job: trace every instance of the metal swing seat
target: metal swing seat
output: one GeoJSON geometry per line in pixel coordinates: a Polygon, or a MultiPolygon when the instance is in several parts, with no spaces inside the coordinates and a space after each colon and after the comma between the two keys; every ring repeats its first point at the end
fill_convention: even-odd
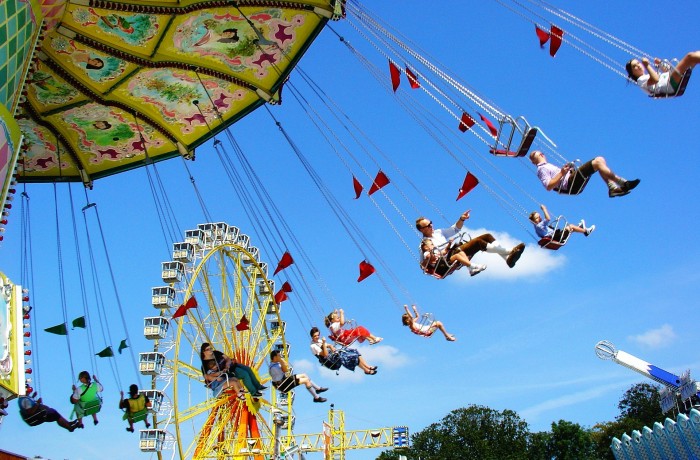
{"type": "Polygon", "coordinates": [[[346,320],[346,321],[339,329],[336,333],[331,332],[328,337],[332,341],[340,346],[345,347],[353,344],[358,338],[355,334],[349,333],[358,326],[354,319],[346,320]]]}
{"type": "Polygon", "coordinates": [[[428,338],[432,337],[434,331],[430,332],[429,334],[421,331],[427,326],[430,327],[435,321],[433,313],[423,313],[420,317],[418,324],[419,330],[410,329],[413,333],[424,338],[428,338]]]}
{"type": "Polygon", "coordinates": [[[553,229],[552,235],[541,238],[538,242],[538,245],[544,249],[557,250],[565,245],[572,233],[566,230],[568,223],[564,217],[560,215],[556,218],[554,222],[549,224],[549,228],[553,229]]]}
{"type": "Polygon", "coordinates": [[[446,254],[442,254],[438,257],[438,261],[434,268],[430,268],[424,261],[420,265],[421,270],[427,275],[431,276],[437,279],[444,279],[464,266],[458,261],[451,262],[449,259],[450,254],[449,249],[450,248],[454,246],[459,246],[468,241],[469,236],[465,233],[459,233],[454,239],[436,248],[442,253],[446,248],[448,250],[446,254]]]}
{"type": "Polygon", "coordinates": [[[576,190],[571,190],[574,188],[571,187],[567,190],[563,190],[557,187],[552,190],[561,195],[577,195],[583,192],[589,181],[591,176],[585,177],[578,179],[574,176],[578,175],[581,161],[578,159],[569,163],[574,167],[571,171],[574,177],[571,181],[571,185],[577,184],[576,190]]]}
{"type": "Polygon", "coordinates": [[[78,404],[83,412],[84,416],[92,415],[100,412],[102,405],[102,398],[98,395],[96,398],[90,401],[79,401],[78,404]]]}
{"type": "Polygon", "coordinates": [[[30,426],[36,426],[41,424],[45,422],[46,415],[47,411],[45,406],[41,406],[38,410],[32,414],[28,416],[22,416],[23,420],[30,426]]]}
{"type": "Polygon", "coordinates": [[[510,157],[523,157],[527,155],[531,147],[538,132],[540,131],[538,127],[532,127],[522,115],[514,119],[509,115],[505,115],[498,121],[499,127],[494,144],[488,151],[495,156],[510,157]],[[515,138],[517,133],[520,140],[515,150],[510,150],[515,138]]]}
{"type": "MultiPolygon", "coordinates": [[[[678,87],[674,93],[651,94],[650,97],[656,99],[663,99],[679,97],[683,95],[688,84],[690,78],[692,74],[692,68],[688,68],[683,74],[679,83],[678,87]]],[[[667,61],[663,64],[665,64],[669,72],[671,68],[671,63],[667,61]]],[[[668,78],[671,78],[670,74],[668,78]]]]}

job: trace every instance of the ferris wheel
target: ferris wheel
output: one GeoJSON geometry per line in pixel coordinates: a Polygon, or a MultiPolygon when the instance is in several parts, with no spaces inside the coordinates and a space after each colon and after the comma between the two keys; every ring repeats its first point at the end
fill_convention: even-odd
{"type": "Polygon", "coordinates": [[[274,300],[274,281],[267,278],[267,263],[259,261],[259,251],[237,227],[219,222],[199,224],[197,229],[186,231],[184,241],[173,244],[173,260],[162,263],[162,278],[167,285],[152,288],[152,305],[160,310],[160,315],[144,318],[144,335],[153,342],[153,351],[139,353],[139,372],[151,376],[151,388],[139,390],[152,401],[153,425],[140,431],[140,450],[147,452],[156,452],[159,458],[167,457],[167,451],[172,450],[171,458],[190,459],[220,458],[250,454],[252,450],[269,452],[273,447],[264,445],[283,435],[291,435],[294,421],[292,415],[293,391],[280,398],[274,390],[257,398],[248,392],[243,399],[235,392],[225,390],[217,395],[205,386],[201,368],[200,346],[206,342],[236,361],[252,368],[261,382],[268,382],[265,361],[271,350],[276,349],[287,355],[289,348],[285,340],[285,323],[281,320],[278,306],[274,300]],[[178,305],[189,307],[184,315],[173,319],[174,308],[178,305]],[[265,370],[265,376],[259,371],[262,366],[265,370]]]}

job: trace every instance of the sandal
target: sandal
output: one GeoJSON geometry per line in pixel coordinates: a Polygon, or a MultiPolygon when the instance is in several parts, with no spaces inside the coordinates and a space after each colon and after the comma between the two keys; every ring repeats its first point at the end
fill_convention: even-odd
{"type": "Polygon", "coordinates": [[[456,341],[456,337],[454,335],[450,335],[446,337],[446,340],[449,341],[456,341]]]}
{"type": "Polygon", "coordinates": [[[373,345],[378,343],[382,341],[384,339],[381,337],[376,337],[376,339],[375,340],[370,342],[370,345],[373,345]]]}
{"type": "Polygon", "coordinates": [[[242,390],[241,389],[238,393],[237,398],[238,400],[245,401],[246,399],[245,392],[242,390]]]}
{"type": "Polygon", "coordinates": [[[365,374],[370,375],[375,375],[377,373],[377,369],[376,368],[374,369],[370,369],[370,371],[365,371],[365,374]]]}

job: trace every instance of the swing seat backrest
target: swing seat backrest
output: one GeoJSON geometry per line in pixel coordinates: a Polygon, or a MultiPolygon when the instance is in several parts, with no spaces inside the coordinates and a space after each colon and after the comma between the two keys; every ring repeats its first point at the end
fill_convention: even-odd
{"type": "MultiPolygon", "coordinates": [[[[557,193],[563,195],[577,195],[583,192],[587,185],[589,181],[591,176],[584,178],[582,184],[578,187],[576,191],[570,190],[572,189],[567,190],[563,190],[556,187],[552,190],[557,193]]],[[[574,175],[578,173],[578,165],[574,171],[574,175]]],[[[576,182],[572,179],[572,183],[576,182]]]]}
{"type": "Polygon", "coordinates": [[[670,94],[653,94],[649,96],[656,99],[672,98],[675,97],[679,97],[683,95],[687,86],[692,73],[692,68],[688,68],[684,73],[677,89],[674,93],[670,94]]]}
{"type": "Polygon", "coordinates": [[[513,157],[519,158],[524,157],[528,154],[529,150],[533,143],[538,131],[537,128],[529,128],[523,136],[517,150],[513,151],[509,150],[510,145],[503,149],[499,149],[494,147],[489,150],[490,153],[496,156],[513,157]]]}
{"type": "Polygon", "coordinates": [[[44,423],[46,416],[46,411],[45,407],[42,406],[34,413],[28,416],[23,416],[24,421],[31,426],[36,426],[44,423]]]}
{"type": "Polygon", "coordinates": [[[102,404],[102,398],[98,397],[91,401],[80,401],[79,404],[83,411],[84,415],[92,415],[100,412],[102,404]]]}
{"type": "Polygon", "coordinates": [[[125,413],[123,418],[126,420],[131,419],[132,422],[139,422],[145,420],[149,412],[148,408],[144,408],[144,409],[138,411],[131,414],[128,412],[125,413]]]}

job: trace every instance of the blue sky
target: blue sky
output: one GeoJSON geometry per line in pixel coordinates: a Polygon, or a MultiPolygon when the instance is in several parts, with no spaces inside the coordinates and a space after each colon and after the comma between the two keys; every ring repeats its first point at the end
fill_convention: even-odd
{"type": "MultiPolygon", "coordinates": [[[[350,217],[400,280],[390,289],[401,296],[398,305],[376,276],[357,284],[357,264],[365,257],[325,202],[264,109],[257,111],[230,129],[334,297],[349,315],[386,340],[375,346],[360,345],[361,354],[381,368],[376,376],[321,371],[308,350],[308,327],[322,324],[322,316],[300,290],[282,307],[295,368],[328,388],[328,400],[345,412],[346,430],[406,425],[415,433],[454,409],[472,404],[514,410],[537,432],[562,419],[588,426],[615,418],[620,395],[643,377],[594,355],[597,341],[607,339],[619,348],[674,373],[698,370],[696,321],[700,249],[694,244],[699,214],[697,172],[698,88],[692,79],[684,98],[654,102],[609,70],[564,45],[554,60],[538,47],[532,25],[493,2],[444,2],[426,9],[425,2],[389,0],[370,8],[482,95],[512,115],[524,115],[557,143],[559,153],[570,159],[604,155],[615,172],[643,181],[631,195],[609,200],[604,184],[595,176],[582,196],[567,197],[545,192],[527,161],[498,158],[486,163],[483,144],[471,136],[469,169],[481,168],[525,189],[513,199],[529,211],[543,201],[553,213],[598,226],[589,239],[576,234],[559,253],[538,249],[527,223],[508,214],[483,186],[454,202],[465,169],[437,146],[357,62],[329,30],[324,31],[299,65],[422,191],[416,194],[387,163],[379,163],[393,180],[385,192],[400,205],[398,214],[381,194],[352,200],[351,173],[312,127],[288,88],[281,106],[271,108],[350,217]],[[469,233],[489,231],[506,244],[527,243],[522,259],[512,271],[501,261],[479,253],[475,261],[489,265],[487,270],[472,279],[463,271],[442,282],[423,275],[416,267],[415,253],[419,238],[410,225],[418,214],[428,215],[439,227],[447,225],[470,208],[469,233]],[[400,325],[401,302],[414,302],[443,321],[458,342],[418,338],[400,325]],[[422,200],[421,193],[440,209],[445,222],[422,200]],[[410,248],[396,236],[391,221],[410,248]]],[[[169,257],[150,194],[144,169],[97,181],[89,196],[99,209],[134,351],[150,346],[141,335],[143,317],[153,315],[149,289],[160,284],[160,263],[169,257]]],[[[696,20],[700,5],[684,0],[661,12],[657,1],[616,3],[596,1],[560,6],[643,50],[664,57],[680,57],[700,43],[696,20]]],[[[118,387],[101,363],[106,393],[101,425],[71,435],[52,424],[30,429],[13,412],[0,427],[3,450],[55,459],[138,458],[137,437],[125,432],[117,409],[118,387]]],[[[36,260],[33,300],[42,328],[61,322],[58,304],[53,187],[29,184],[36,260]]],[[[214,219],[241,227],[263,251],[263,256],[273,266],[276,252],[264,249],[262,230],[250,222],[209,146],[200,148],[190,169],[214,219]]],[[[60,339],[40,334],[39,365],[44,399],[67,416],[71,378],[60,339]]],[[[181,161],[175,160],[156,166],[183,230],[204,221],[181,161]]],[[[1,271],[19,281],[20,212],[14,210],[0,251],[1,271]]],[[[294,407],[297,433],[319,433],[329,406],[314,404],[300,390],[294,407]]],[[[332,23],[333,27],[389,76],[385,60],[369,48],[347,23],[332,23]]],[[[127,359],[119,370],[124,389],[135,377],[127,359]]],[[[348,459],[374,459],[379,451],[349,451],[348,459]]],[[[74,270],[68,272],[69,295],[78,295],[74,270]]],[[[59,185],[62,212],[67,212],[67,188],[59,185]]],[[[355,150],[371,175],[378,166],[355,150]]],[[[62,235],[71,233],[69,219],[63,214],[62,235]]],[[[304,89],[299,74],[291,74],[291,84],[304,89]]],[[[72,193],[83,204],[83,193],[77,186],[72,193]]],[[[90,365],[76,357],[76,368],[90,365]]],[[[456,125],[443,111],[446,123],[456,125]]],[[[405,79],[399,91],[408,91],[405,79]]]]}

